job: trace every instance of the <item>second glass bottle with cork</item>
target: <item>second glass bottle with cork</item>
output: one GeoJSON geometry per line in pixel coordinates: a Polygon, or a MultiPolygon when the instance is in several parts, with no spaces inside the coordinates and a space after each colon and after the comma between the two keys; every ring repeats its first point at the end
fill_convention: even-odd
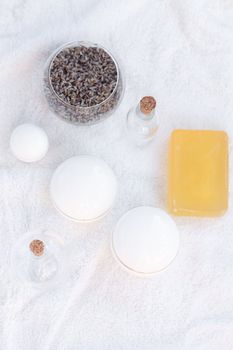
{"type": "Polygon", "coordinates": [[[127,116],[127,126],[129,133],[136,145],[141,146],[145,145],[152,141],[155,135],[159,125],[159,120],[158,115],[156,109],[156,101],[154,97],[150,96],[144,96],[140,101],[137,106],[130,109],[127,116]]]}

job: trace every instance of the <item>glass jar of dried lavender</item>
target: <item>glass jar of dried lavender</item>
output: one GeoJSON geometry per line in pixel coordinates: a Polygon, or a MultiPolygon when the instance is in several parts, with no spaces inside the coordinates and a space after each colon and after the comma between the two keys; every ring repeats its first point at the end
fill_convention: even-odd
{"type": "Polygon", "coordinates": [[[63,45],[54,52],[49,58],[46,64],[44,75],[44,90],[46,98],[50,107],[54,112],[65,120],[78,125],[90,125],[101,121],[110,116],[117,107],[123,94],[123,85],[122,76],[118,64],[112,55],[104,48],[96,44],[79,41],[63,45]]]}

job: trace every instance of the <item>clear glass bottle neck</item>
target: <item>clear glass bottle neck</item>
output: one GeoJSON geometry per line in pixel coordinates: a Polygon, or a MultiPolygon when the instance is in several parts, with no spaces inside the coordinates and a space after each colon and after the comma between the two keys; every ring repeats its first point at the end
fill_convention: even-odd
{"type": "Polygon", "coordinates": [[[33,261],[37,262],[35,261],[39,262],[44,260],[45,256],[45,254],[41,255],[42,256],[37,256],[33,254],[30,255],[31,261],[33,261]]]}
{"type": "Polygon", "coordinates": [[[141,119],[146,121],[147,120],[151,120],[155,115],[155,109],[152,110],[151,113],[147,114],[142,113],[140,109],[140,105],[139,103],[136,107],[136,115],[141,119]]]}

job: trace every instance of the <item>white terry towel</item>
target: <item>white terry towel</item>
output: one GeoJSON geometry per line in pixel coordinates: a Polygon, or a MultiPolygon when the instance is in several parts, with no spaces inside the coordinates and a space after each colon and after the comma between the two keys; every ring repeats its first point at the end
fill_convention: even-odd
{"type": "Polygon", "coordinates": [[[232,192],[233,80],[233,2],[229,0],[184,1],[180,0],[117,0],[42,0],[38,1],[2,0],[0,4],[0,233],[0,259],[0,350],[78,350],[119,350],[216,350],[230,350],[233,346],[233,245],[232,192]],[[181,234],[181,249],[174,263],[165,271],[147,279],[136,277],[121,269],[112,257],[110,249],[110,235],[119,217],[127,210],[138,205],[154,205],[166,210],[166,166],[167,144],[170,133],[175,128],[223,129],[228,132],[230,139],[230,205],[228,213],[224,217],[211,219],[175,218],[181,234]],[[61,121],[49,111],[41,89],[43,66],[50,52],[62,43],[74,40],[88,40],[102,44],[115,54],[121,65],[126,84],[125,96],[120,107],[110,119],[94,127],[78,128],[61,121]],[[100,156],[112,166],[119,180],[119,194],[114,209],[102,221],[88,225],[80,225],[70,222],[58,214],[52,206],[48,193],[48,185],[53,171],[59,163],[71,156],[86,153],[100,156]],[[36,289],[16,283],[10,276],[10,250],[15,241],[27,231],[46,228],[60,234],[65,241],[67,273],[62,284],[50,290],[36,289]],[[155,142],[145,149],[137,149],[130,141],[125,130],[125,120],[128,109],[144,95],[156,96],[161,123],[155,142]],[[20,163],[9,152],[9,138],[14,126],[29,120],[43,127],[48,134],[51,146],[47,155],[41,162],[31,165],[20,163]]]}

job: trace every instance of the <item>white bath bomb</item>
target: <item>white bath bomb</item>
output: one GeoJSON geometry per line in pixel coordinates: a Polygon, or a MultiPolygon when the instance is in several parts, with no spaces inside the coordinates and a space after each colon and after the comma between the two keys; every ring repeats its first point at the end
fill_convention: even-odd
{"type": "Polygon", "coordinates": [[[117,180],[113,171],[104,160],[93,156],[83,155],[70,158],[63,162],[55,171],[52,177],[50,185],[50,192],[53,203],[58,211],[70,219],[77,221],[91,221],[99,218],[106,214],[113,205],[117,192],[117,180]]]}
{"type": "Polygon", "coordinates": [[[10,142],[10,147],[12,152],[16,158],[24,162],[35,162],[40,160],[44,157],[48,150],[49,144],[47,135],[43,129],[33,124],[27,123],[20,125],[14,129],[11,135],[10,142]]]}
{"type": "Polygon", "coordinates": [[[173,219],[161,209],[151,207],[143,206],[132,209],[122,216],[117,224],[112,237],[112,246],[114,254],[118,262],[129,270],[142,274],[150,274],[155,273],[164,269],[171,263],[177,254],[179,246],[179,232],[173,219]]]}

